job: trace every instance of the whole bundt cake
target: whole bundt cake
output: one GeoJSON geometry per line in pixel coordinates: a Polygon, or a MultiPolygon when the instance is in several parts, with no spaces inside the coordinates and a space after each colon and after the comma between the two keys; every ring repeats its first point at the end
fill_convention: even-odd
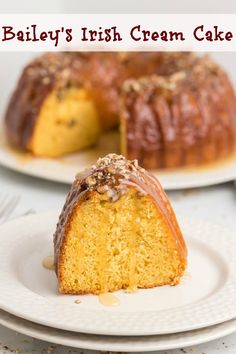
{"type": "Polygon", "coordinates": [[[78,174],[72,186],[60,216],[56,231],[54,235],[55,267],[59,284],[59,292],[67,294],[98,294],[123,289],[134,291],[138,288],[149,288],[162,285],[177,285],[185,270],[187,253],[185,243],[169,201],[158,181],[142,168],[139,167],[137,161],[128,161],[124,157],[113,154],[109,154],[83,173],[78,174]]]}
{"type": "Polygon", "coordinates": [[[9,104],[5,117],[7,137],[10,143],[19,148],[30,151],[37,156],[55,157],[90,147],[98,142],[101,133],[120,125],[121,152],[130,159],[137,158],[142,166],[149,169],[162,168],[169,168],[190,165],[197,165],[220,159],[231,155],[235,152],[236,140],[236,102],[233,88],[225,72],[207,57],[198,57],[192,53],[141,53],[53,53],[44,55],[34,61],[25,68],[9,104]]]}

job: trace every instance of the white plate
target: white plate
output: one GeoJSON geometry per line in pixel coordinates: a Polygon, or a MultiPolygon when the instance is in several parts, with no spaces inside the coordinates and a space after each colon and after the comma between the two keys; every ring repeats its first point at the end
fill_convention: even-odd
{"type": "Polygon", "coordinates": [[[78,296],[58,295],[57,290],[57,281],[54,272],[44,269],[41,264],[43,258],[52,254],[52,236],[57,218],[57,214],[47,213],[21,218],[0,227],[1,242],[0,255],[1,262],[0,273],[1,286],[0,297],[0,308],[15,315],[41,324],[66,330],[103,335],[144,335],[174,333],[210,326],[236,317],[236,259],[235,255],[236,243],[235,235],[217,226],[202,222],[196,221],[181,220],[181,225],[189,250],[189,258],[188,273],[183,279],[181,284],[175,287],[167,286],[141,290],[133,294],[117,292],[117,297],[122,301],[119,307],[106,307],[100,304],[97,296],[90,295],[84,296],[78,296]],[[73,302],[79,298],[83,302],[78,305],[73,302]]]}
{"type": "Polygon", "coordinates": [[[83,349],[118,352],[138,352],[159,351],[175,349],[186,347],[193,346],[215,340],[230,334],[236,331],[236,319],[213,326],[208,327],[204,329],[169,335],[129,337],[91,335],[72,332],[60,330],[36,324],[12,315],[4,311],[0,310],[0,324],[8,328],[31,337],[57,344],[83,349]]]}
{"type": "MultiPolygon", "coordinates": [[[[9,147],[3,133],[0,133],[0,164],[13,170],[26,174],[54,181],[68,184],[72,183],[76,174],[80,171],[94,163],[98,158],[112,152],[119,153],[119,141],[117,133],[112,132],[105,135],[101,140],[100,144],[95,148],[78,153],[69,155],[65,157],[56,159],[46,159],[33,157],[28,154],[17,152],[9,147]]],[[[160,181],[165,190],[200,187],[218,184],[236,179],[236,157],[220,163],[212,164],[205,167],[195,168],[185,168],[166,171],[151,171],[160,181]]]]}

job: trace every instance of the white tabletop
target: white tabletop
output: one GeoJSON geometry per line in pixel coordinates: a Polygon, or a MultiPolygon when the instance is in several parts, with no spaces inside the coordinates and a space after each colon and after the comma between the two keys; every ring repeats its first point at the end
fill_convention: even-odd
{"type": "MultiPolygon", "coordinates": [[[[225,226],[234,231],[236,230],[236,188],[233,183],[229,183],[213,187],[190,190],[171,192],[167,192],[170,198],[177,214],[184,214],[211,221],[225,226]]],[[[32,208],[37,212],[58,209],[62,208],[69,186],[46,181],[15,173],[0,166],[0,194],[19,195],[21,196],[20,202],[15,211],[14,218],[32,208]]],[[[79,353],[88,351],[78,350],[67,347],[57,346],[19,334],[0,326],[0,354],[6,354],[10,353],[27,354],[32,353],[37,354],[41,353],[50,354],[62,354],[66,353],[71,354],[79,353]]],[[[179,354],[183,353],[206,354],[214,354],[219,353],[236,354],[236,333],[225,338],[191,348],[184,348],[172,351],[161,352],[164,354],[179,354]]]]}

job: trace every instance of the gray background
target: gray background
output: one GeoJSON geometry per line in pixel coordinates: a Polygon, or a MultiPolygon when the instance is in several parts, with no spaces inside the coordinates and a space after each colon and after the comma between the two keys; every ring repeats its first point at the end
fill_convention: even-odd
{"type": "Polygon", "coordinates": [[[48,12],[57,13],[61,12],[74,13],[236,13],[236,0],[226,0],[222,1],[218,0],[197,0],[199,1],[191,0],[87,0],[83,1],[77,0],[43,0],[39,1],[27,0],[9,0],[4,2],[0,0],[0,9],[1,13],[50,13],[48,12]]]}

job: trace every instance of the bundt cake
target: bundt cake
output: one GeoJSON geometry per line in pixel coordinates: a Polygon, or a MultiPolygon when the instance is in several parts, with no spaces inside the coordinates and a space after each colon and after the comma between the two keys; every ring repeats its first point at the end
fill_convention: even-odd
{"type": "Polygon", "coordinates": [[[122,156],[111,154],[98,160],[96,164],[82,173],[78,174],[72,186],[60,216],[54,236],[54,253],[55,267],[59,284],[59,292],[67,294],[99,294],[122,289],[129,291],[134,291],[138,288],[149,288],[164,285],[177,285],[185,270],[187,253],[185,243],[169,201],[158,181],[142,168],[138,166],[137,160],[129,161],[122,156]]]}
{"type": "Polygon", "coordinates": [[[97,142],[103,126],[112,126],[112,117],[103,114],[103,121],[99,119],[95,102],[92,96],[90,84],[93,85],[94,95],[103,85],[103,92],[109,93],[107,97],[100,95],[106,113],[112,105],[113,95],[115,100],[116,89],[115,82],[117,66],[112,54],[107,56],[103,62],[99,61],[99,70],[96,69],[96,77],[92,70],[89,56],[72,53],[52,53],[41,56],[26,67],[20,79],[17,87],[10,101],[6,114],[6,124],[7,134],[11,143],[15,146],[31,151],[35,155],[51,157],[59,156],[88,147],[97,142]],[[86,71],[89,66],[90,79],[89,86],[86,78],[88,74],[86,71]],[[105,77],[104,72],[108,74],[108,79],[101,80],[101,75],[105,77]],[[111,94],[108,88],[111,84],[111,94]]]}
{"type": "MultiPolygon", "coordinates": [[[[221,68],[207,57],[198,58],[190,56],[185,69],[178,71],[184,65],[177,61],[168,67],[169,75],[165,76],[151,76],[125,82],[123,89],[123,105],[121,117],[121,125],[122,153],[129,159],[138,159],[140,165],[148,169],[163,168],[170,168],[179,166],[198,165],[214,161],[230,155],[235,151],[236,143],[236,101],[234,91],[228,78],[221,68]]],[[[167,62],[174,58],[169,56],[165,57],[167,62]]],[[[160,68],[164,72],[165,64],[160,68]]]]}
{"type": "Polygon", "coordinates": [[[54,157],[87,148],[97,143],[102,132],[117,127],[120,121],[121,153],[131,159],[137,158],[142,166],[149,169],[174,167],[201,164],[227,157],[235,152],[236,138],[236,102],[233,88],[225,72],[207,57],[198,57],[192,53],[104,53],[52,53],[44,55],[34,61],[25,68],[8,106],[5,119],[7,136],[10,143],[19,148],[30,151],[37,156],[54,157]]]}
{"type": "Polygon", "coordinates": [[[96,143],[102,131],[110,129],[118,125],[119,119],[120,93],[121,86],[127,77],[138,77],[145,72],[149,74],[154,72],[158,61],[158,56],[151,54],[139,55],[120,53],[48,53],[36,59],[24,69],[15,91],[12,96],[7,109],[5,118],[7,135],[10,142],[13,146],[30,151],[37,156],[54,157],[62,155],[89,147],[96,143]],[[148,69],[145,69],[147,59],[149,63],[148,69]]]}

